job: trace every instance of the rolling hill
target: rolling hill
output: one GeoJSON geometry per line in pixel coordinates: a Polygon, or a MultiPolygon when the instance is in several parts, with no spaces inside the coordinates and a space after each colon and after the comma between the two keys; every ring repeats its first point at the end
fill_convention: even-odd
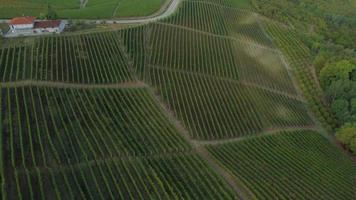
{"type": "Polygon", "coordinates": [[[109,32],[105,32],[13,39],[7,40],[0,49],[1,159],[1,196],[6,199],[211,199],[355,199],[356,164],[338,145],[329,131],[333,129],[335,122],[332,115],[325,106],[321,90],[311,68],[310,53],[290,27],[262,16],[249,10],[247,1],[219,0],[184,0],[174,15],[159,21],[109,32]]]}

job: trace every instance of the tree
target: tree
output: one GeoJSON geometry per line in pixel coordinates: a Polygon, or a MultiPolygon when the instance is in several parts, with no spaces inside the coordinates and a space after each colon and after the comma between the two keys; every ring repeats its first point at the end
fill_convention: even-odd
{"type": "Polygon", "coordinates": [[[350,98],[352,87],[352,82],[349,80],[336,80],[338,81],[333,81],[330,85],[325,91],[326,96],[328,101],[332,103],[335,99],[339,99],[342,98],[347,100],[351,99],[350,98]]]}
{"type": "Polygon", "coordinates": [[[333,81],[342,80],[352,80],[352,75],[354,70],[356,70],[356,65],[352,64],[350,61],[346,60],[342,60],[338,62],[333,64],[327,64],[320,72],[320,82],[321,84],[324,89],[330,86],[333,81]]]}
{"type": "Polygon", "coordinates": [[[352,98],[354,99],[351,99],[351,104],[350,102],[351,108],[351,112],[352,114],[356,114],[356,98],[352,98]]]}
{"type": "Polygon", "coordinates": [[[46,18],[48,19],[55,20],[53,19],[58,19],[58,15],[57,14],[50,4],[48,4],[48,12],[46,18]]]}
{"type": "Polygon", "coordinates": [[[340,99],[338,99],[331,103],[331,109],[338,119],[343,122],[347,122],[351,119],[351,115],[349,109],[349,102],[346,100],[342,98],[340,99]]]}
{"type": "Polygon", "coordinates": [[[336,135],[335,135],[338,140],[348,148],[354,152],[352,153],[356,153],[356,124],[352,124],[348,123],[341,128],[337,131],[336,135]]]}

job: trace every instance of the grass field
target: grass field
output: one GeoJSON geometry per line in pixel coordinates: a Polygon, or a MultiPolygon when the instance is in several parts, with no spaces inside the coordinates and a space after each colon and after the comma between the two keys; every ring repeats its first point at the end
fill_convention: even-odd
{"type": "MultiPolygon", "coordinates": [[[[2,199],[163,199],[212,199],[355,199],[356,166],[327,136],[323,128],[332,124],[332,118],[323,105],[323,98],[311,71],[309,58],[310,54],[290,29],[247,10],[249,3],[244,0],[185,0],[174,15],[157,22],[118,30],[5,40],[0,48],[0,151],[0,178],[2,199]]],[[[112,15],[115,8],[113,1],[89,1],[85,11],[88,16],[95,12],[104,15],[112,15]]],[[[128,7],[139,1],[115,2],[118,15],[130,11],[129,15],[138,11],[128,7]],[[124,11],[120,11],[120,6],[128,6],[124,11]]],[[[140,2],[147,10],[154,8],[140,2]]],[[[153,5],[161,1],[150,1],[153,5]]]]}
{"type": "Polygon", "coordinates": [[[56,0],[36,0],[32,1],[28,0],[17,0],[13,1],[7,0],[0,0],[0,18],[10,18],[23,15],[28,16],[39,16],[47,13],[47,6],[49,3],[61,18],[84,19],[99,19],[103,18],[105,19],[119,17],[147,16],[152,14],[159,10],[166,0],[149,0],[151,1],[143,0],[88,0],[84,7],[79,0],[66,0],[62,1],[56,0]]]}

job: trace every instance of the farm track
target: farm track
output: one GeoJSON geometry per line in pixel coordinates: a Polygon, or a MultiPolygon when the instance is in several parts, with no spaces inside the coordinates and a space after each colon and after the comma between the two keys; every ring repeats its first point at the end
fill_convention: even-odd
{"type": "Polygon", "coordinates": [[[47,166],[39,167],[27,168],[21,167],[14,169],[19,173],[24,172],[35,173],[39,171],[43,171],[42,172],[54,169],[57,171],[63,171],[69,169],[77,169],[79,168],[91,166],[103,164],[108,162],[112,162],[129,161],[144,158],[164,158],[173,156],[178,155],[191,155],[195,153],[191,151],[187,151],[185,152],[170,152],[162,154],[145,155],[141,156],[126,156],[128,155],[110,157],[97,159],[86,162],[82,162],[73,164],[61,164],[56,166],[46,167],[47,166]]]}
{"type": "Polygon", "coordinates": [[[203,31],[192,28],[187,27],[179,25],[172,24],[163,22],[153,22],[156,24],[164,25],[177,28],[186,30],[191,31],[202,34],[210,36],[224,39],[228,39],[236,41],[242,43],[246,44],[259,48],[271,51],[277,53],[279,53],[279,50],[261,45],[241,39],[239,39],[235,37],[223,35],[219,35],[203,31]]]}
{"type": "Polygon", "coordinates": [[[7,87],[11,88],[22,87],[30,86],[43,87],[64,88],[81,89],[124,89],[143,88],[147,88],[148,86],[144,83],[139,81],[131,82],[118,83],[108,84],[84,84],[70,83],[60,82],[44,81],[24,80],[26,81],[5,82],[0,83],[0,87],[7,87]]]}
{"type": "Polygon", "coordinates": [[[237,80],[226,78],[209,75],[197,72],[192,72],[184,70],[170,69],[170,68],[155,66],[149,66],[152,68],[161,69],[169,71],[177,72],[187,74],[199,76],[204,77],[212,78],[212,79],[224,81],[229,82],[235,84],[239,84],[252,87],[257,88],[270,92],[284,96],[302,102],[306,102],[304,99],[299,97],[292,94],[287,93],[282,91],[270,88],[257,84],[245,81],[237,80]]]}
{"type": "Polygon", "coordinates": [[[316,126],[305,126],[301,127],[296,127],[278,128],[274,128],[263,131],[259,134],[242,137],[225,139],[219,140],[204,141],[200,140],[194,140],[194,142],[200,145],[220,145],[228,143],[242,141],[266,136],[267,135],[273,135],[282,134],[284,130],[285,131],[289,132],[290,131],[296,131],[307,130],[318,131],[321,129],[316,126]]]}

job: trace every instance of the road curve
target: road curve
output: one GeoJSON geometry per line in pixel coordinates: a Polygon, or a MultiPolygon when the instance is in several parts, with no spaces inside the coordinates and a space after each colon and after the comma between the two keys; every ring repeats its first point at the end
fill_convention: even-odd
{"type": "MultiPolygon", "coordinates": [[[[90,24],[88,23],[105,24],[130,24],[147,23],[157,21],[161,19],[169,16],[175,12],[183,0],[171,0],[168,5],[166,9],[162,12],[158,10],[158,15],[157,13],[150,16],[144,17],[135,17],[124,19],[70,19],[73,21],[80,21],[90,24]]],[[[10,19],[0,19],[0,23],[8,23],[10,19]]],[[[68,19],[64,19],[62,20],[66,20],[68,19]]]]}

